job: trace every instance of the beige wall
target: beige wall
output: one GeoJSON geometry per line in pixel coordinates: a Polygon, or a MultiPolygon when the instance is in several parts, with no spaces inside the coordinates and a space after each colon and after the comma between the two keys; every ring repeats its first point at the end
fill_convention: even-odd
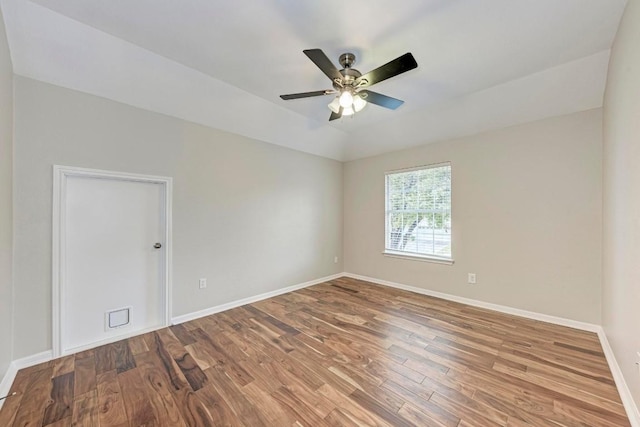
{"type": "Polygon", "coordinates": [[[606,334],[637,405],[640,405],[640,381],[635,363],[639,358],[635,353],[640,351],[640,148],[640,49],[640,0],[630,0],[625,11],[612,51],[604,104],[604,191],[603,202],[604,210],[603,324],[606,334]]]}
{"type": "Polygon", "coordinates": [[[0,380],[6,371],[12,356],[12,334],[11,330],[12,320],[12,237],[13,233],[12,212],[13,207],[12,194],[13,122],[13,74],[12,67],[2,14],[0,12],[0,380]]]}
{"type": "Polygon", "coordinates": [[[168,176],[174,177],[173,230],[173,274],[174,316],[180,315],[329,275],[342,271],[342,165],[338,162],[268,144],[21,77],[16,77],[15,134],[15,327],[15,359],[51,348],[51,211],[52,168],[54,164],[168,176]],[[208,277],[208,289],[198,290],[199,277],[208,277]],[[339,257],[340,263],[334,264],[334,255],[339,257]]]}
{"type": "Polygon", "coordinates": [[[601,265],[601,110],[597,109],[473,136],[346,163],[344,168],[345,196],[345,271],[353,273],[488,302],[586,322],[600,323],[601,265]],[[381,254],[384,247],[384,171],[437,163],[452,162],[453,266],[386,257],[381,254]],[[477,285],[466,284],[468,272],[477,273],[477,285]]]}

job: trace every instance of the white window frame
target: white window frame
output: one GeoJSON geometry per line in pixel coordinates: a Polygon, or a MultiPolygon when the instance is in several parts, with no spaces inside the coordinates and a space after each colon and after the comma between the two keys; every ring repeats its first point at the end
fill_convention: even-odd
{"type": "MultiPolygon", "coordinates": [[[[390,235],[389,230],[389,216],[391,212],[389,205],[389,190],[388,186],[389,180],[389,176],[395,174],[444,167],[449,167],[452,172],[451,162],[445,162],[434,164],[421,166],[389,171],[385,172],[385,192],[384,197],[385,201],[384,234],[384,248],[383,255],[390,257],[407,259],[445,264],[450,265],[454,263],[453,256],[453,245],[451,248],[451,255],[448,257],[431,254],[426,254],[407,251],[401,251],[390,249],[389,239],[390,235]]],[[[450,200],[450,206],[449,211],[452,216],[452,200],[450,200]]],[[[453,227],[453,223],[450,229],[451,234],[453,227]]],[[[453,182],[450,186],[453,187],[453,182]]]]}

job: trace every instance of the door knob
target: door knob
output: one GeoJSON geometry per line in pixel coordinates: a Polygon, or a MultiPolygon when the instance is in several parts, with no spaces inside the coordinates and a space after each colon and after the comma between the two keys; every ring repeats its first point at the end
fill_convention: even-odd
{"type": "Polygon", "coordinates": [[[160,243],[155,243],[154,246],[154,248],[158,249],[162,247],[162,244],[160,243]]]}

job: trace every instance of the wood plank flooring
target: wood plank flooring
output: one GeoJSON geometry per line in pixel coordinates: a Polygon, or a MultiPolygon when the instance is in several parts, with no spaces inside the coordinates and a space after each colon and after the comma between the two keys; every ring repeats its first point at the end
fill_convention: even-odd
{"type": "Polygon", "coordinates": [[[11,390],[17,395],[8,398],[0,413],[0,426],[347,426],[629,426],[628,422],[598,340],[594,334],[507,315],[346,278],[336,280],[45,363],[19,371],[11,390]]]}

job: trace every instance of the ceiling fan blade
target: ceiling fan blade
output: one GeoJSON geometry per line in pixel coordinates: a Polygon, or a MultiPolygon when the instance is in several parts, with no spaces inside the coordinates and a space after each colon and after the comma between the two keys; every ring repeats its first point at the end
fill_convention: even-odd
{"type": "Polygon", "coordinates": [[[366,101],[370,103],[374,104],[390,109],[395,110],[404,103],[404,101],[384,95],[374,92],[367,90],[362,90],[356,94],[366,101]]]}
{"type": "Polygon", "coordinates": [[[408,71],[417,67],[417,63],[411,53],[407,53],[367,73],[356,79],[355,84],[362,87],[371,86],[375,84],[408,71]]]}
{"type": "Polygon", "coordinates": [[[341,106],[338,113],[336,113],[332,111],[330,116],[329,121],[332,121],[338,119],[342,117],[343,109],[341,106]]]}
{"type": "Polygon", "coordinates": [[[336,91],[330,90],[323,90],[321,91],[316,91],[300,93],[281,95],[280,96],[283,100],[287,100],[304,98],[320,96],[333,94],[337,92],[336,91]]]}
{"type": "Polygon", "coordinates": [[[333,81],[336,79],[342,80],[343,76],[336,67],[331,61],[324,53],[321,49],[309,49],[303,51],[322,72],[326,75],[333,81]]]}

